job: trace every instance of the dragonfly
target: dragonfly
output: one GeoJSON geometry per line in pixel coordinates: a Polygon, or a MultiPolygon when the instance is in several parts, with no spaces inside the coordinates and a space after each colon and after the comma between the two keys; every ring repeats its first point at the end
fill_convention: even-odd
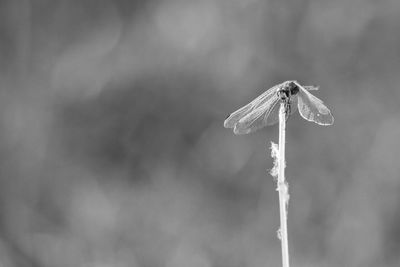
{"type": "Polygon", "coordinates": [[[333,125],[334,119],[330,111],[321,100],[308,91],[315,91],[320,88],[316,86],[302,86],[296,81],[286,81],[269,89],[249,103],[229,115],[224,122],[224,128],[233,128],[234,134],[248,134],[267,126],[276,124],[279,120],[279,103],[283,102],[285,106],[286,119],[298,109],[300,114],[305,120],[314,122],[320,125],[333,125]]]}

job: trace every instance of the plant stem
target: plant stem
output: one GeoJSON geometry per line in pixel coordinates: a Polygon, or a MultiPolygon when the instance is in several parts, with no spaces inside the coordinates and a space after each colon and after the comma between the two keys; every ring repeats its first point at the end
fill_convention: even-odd
{"type": "Polygon", "coordinates": [[[282,254],[282,267],[289,267],[289,255],[288,246],[287,223],[287,206],[289,198],[288,192],[288,188],[287,184],[285,180],[285,172],[284,174],[285,166],[285,148],[286,114],[286,106],[283,100],[280,104],[279,117],[279,156],[278,154],[279,161],[278,168],[279,166],[277,186],[277,190],[279,193],[280,217],[280,234],[282,254]]]}

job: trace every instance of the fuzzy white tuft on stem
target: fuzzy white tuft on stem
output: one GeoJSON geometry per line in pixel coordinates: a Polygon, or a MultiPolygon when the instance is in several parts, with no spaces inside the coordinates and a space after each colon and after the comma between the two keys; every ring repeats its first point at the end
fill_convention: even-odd
{"type": "Polygon", "coordinates": [[[280,217],[280,222],[281,224],[279,234],[281,242],[282,254],[282,267],[289,267],[289,255],[288,246],[287,223],[287,206],[289,198],[288,191],[288,186],[285,180],[285,148],[286,114],[287,110],[284,102],[282,101],[280,105],[279,116],[279,141],[278,168],[277,190],[279,193],[280,217]]]}

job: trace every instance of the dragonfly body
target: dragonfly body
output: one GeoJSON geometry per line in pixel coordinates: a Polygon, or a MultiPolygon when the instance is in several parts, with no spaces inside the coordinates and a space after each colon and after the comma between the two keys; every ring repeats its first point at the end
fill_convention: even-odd
{"type": "Polygon", "coordinates": [[[301,116],[305,119],[321,125],[331,125],[334,120],[329,110],[320,99],[312,95],[309,91],[314,90],[318,90],[318,87],[310,86],[302,86],[296,81],[287,81],[271,88],[266,91],[248,104],[234,112],[225,120],[224,127],[229,128],[233,128],[235,134],[245,134],[253,132],[268,125],[272,125],[278,122],[279,103],[282,102],[285,104],[286,118],[298,108],[301,116]]]}
{"type": "Polygon", "coordinates": [[[292,100],[292,96],[294,96],[299,92],[299,88],[294,81],[290,81],[285,83],[278,87],[276,94],[281,101],[284,102],[285,106],[286,120],[289,116],[291,112],[292,100]]]}

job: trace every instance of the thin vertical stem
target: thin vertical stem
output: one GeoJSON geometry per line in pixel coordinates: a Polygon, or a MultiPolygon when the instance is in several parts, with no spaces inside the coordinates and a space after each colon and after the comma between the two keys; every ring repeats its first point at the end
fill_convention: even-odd
{"type": "Polygon", "coordinates": [[[288,195],[288,188],[287,184],[285,180],[285,149],[286,115],[286,106],[283,100],[280,105],[279,116],[279,162],[278,166],[279,168],[277,186],[277,190],[279,193],[280,215],[280,234],[282,254],[282,267],[289,267],[289,255],[288,246],[287,223],[287,205],[289,196],[288,195]]]}

